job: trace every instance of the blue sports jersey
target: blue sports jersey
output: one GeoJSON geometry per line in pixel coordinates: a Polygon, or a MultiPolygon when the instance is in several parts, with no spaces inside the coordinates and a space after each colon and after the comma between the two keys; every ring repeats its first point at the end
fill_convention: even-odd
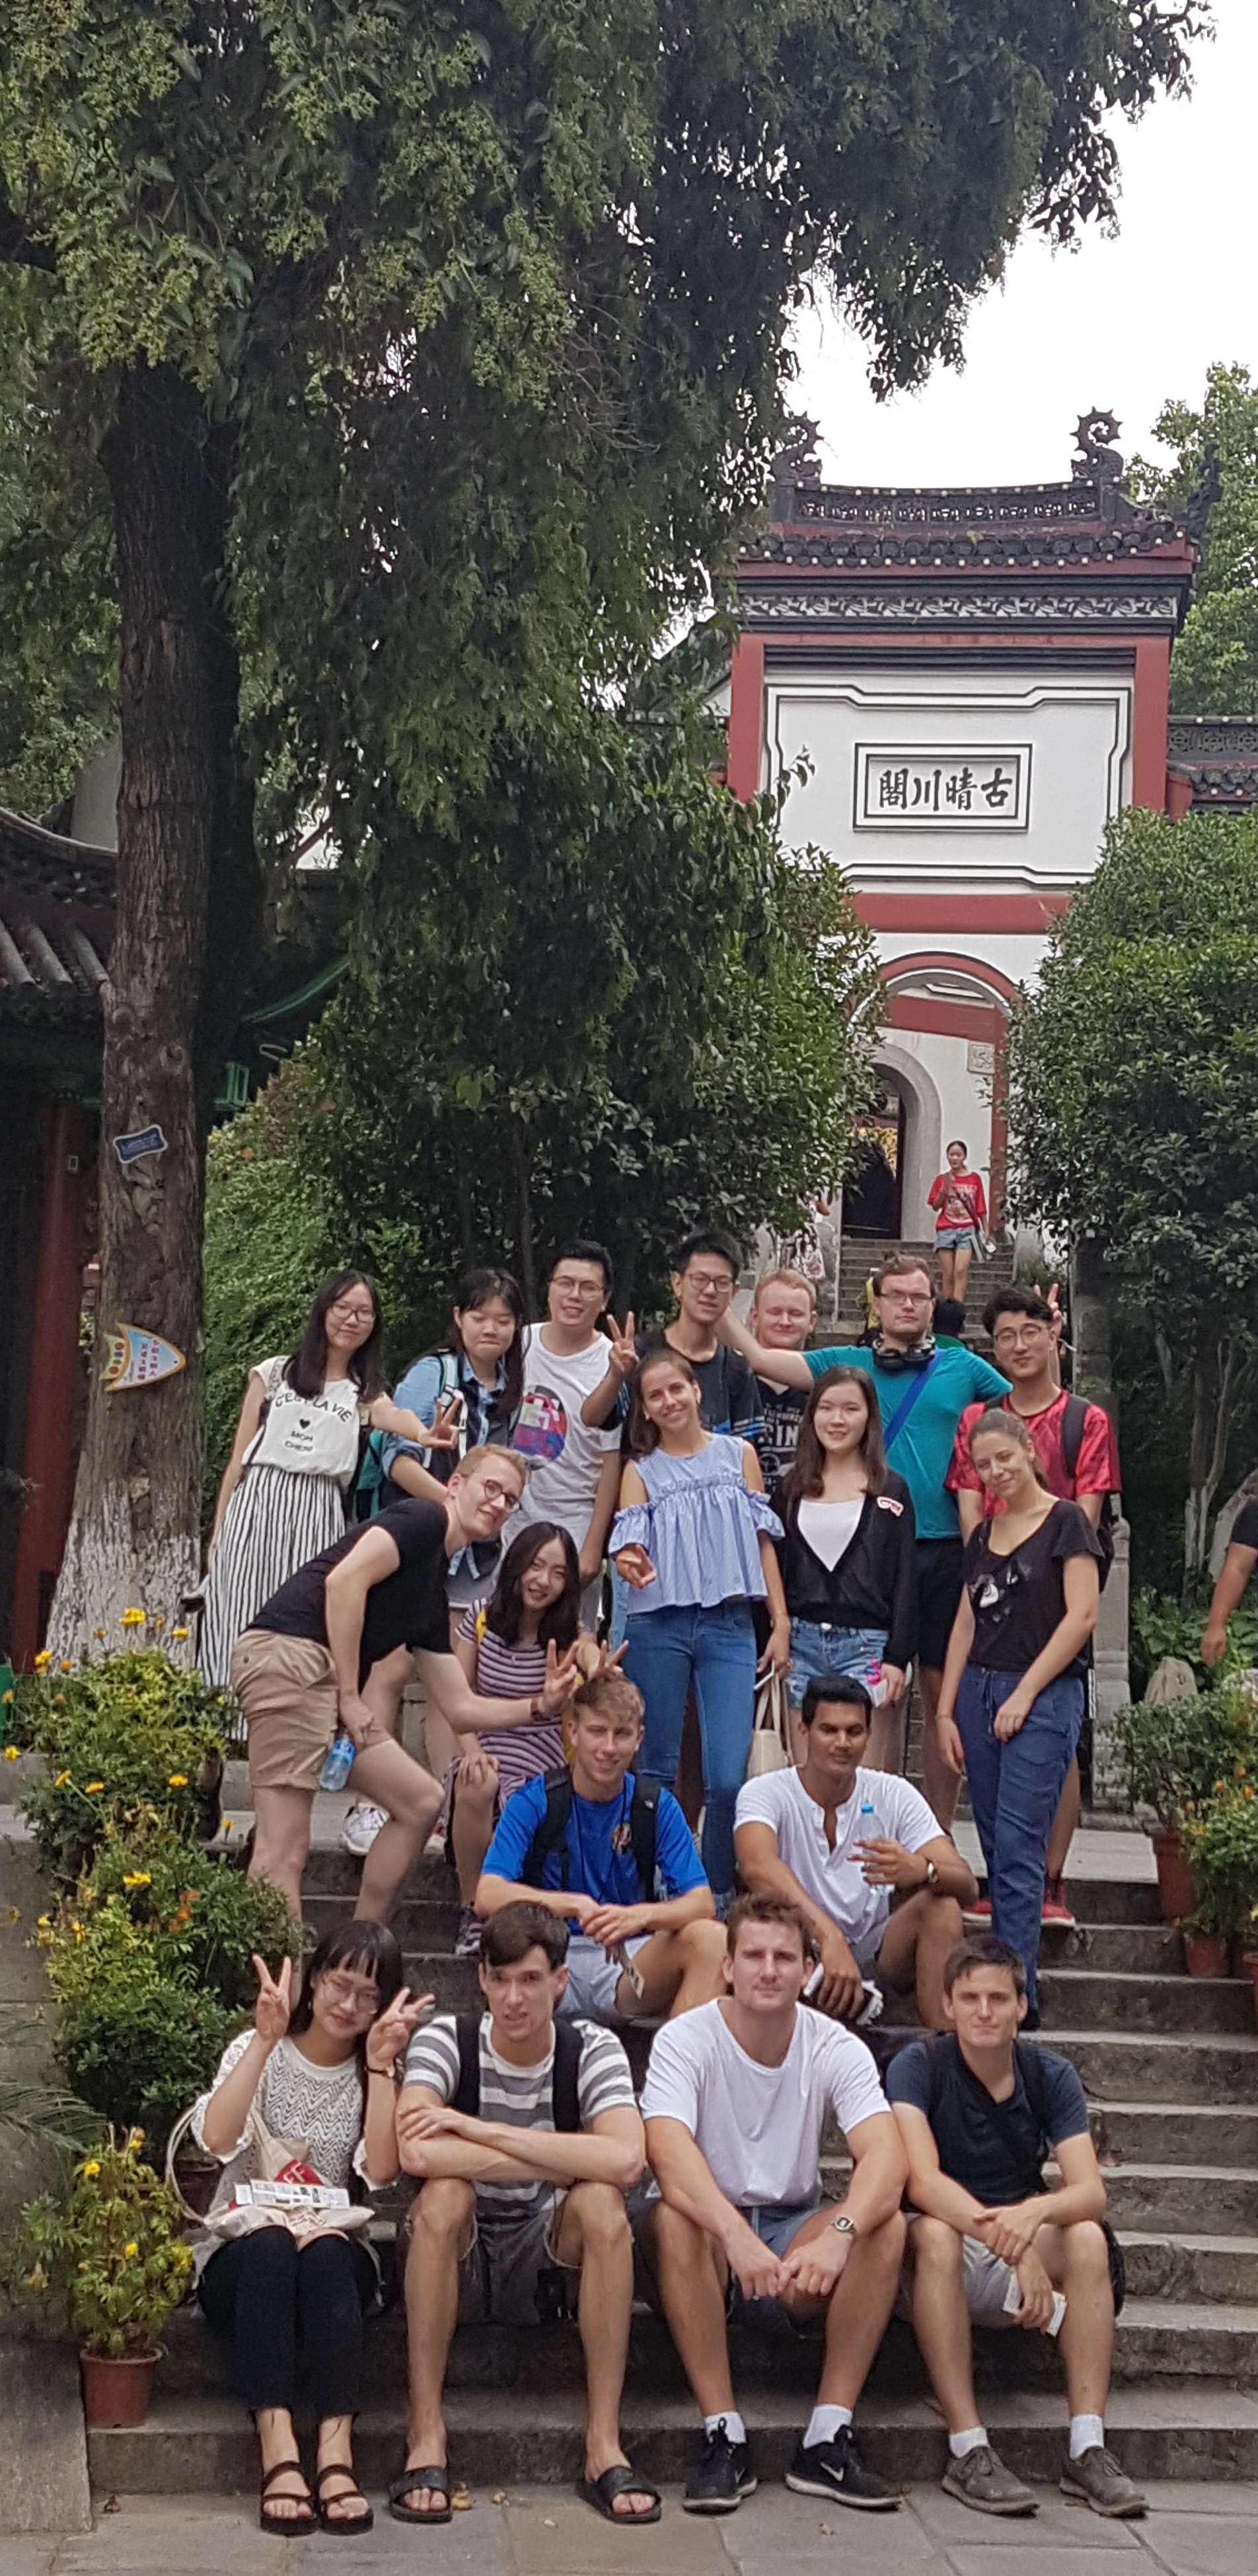
{"type": "MultiPolygon", "coordinates": [[[[617,1798],[599,1804],[573,1793],[567,1833],[569,1887],[604,1903],[629,1906],[643,1901],[628,1829],[635,1781],[628,1775],[617,1798]]],[[[507,1798],[483,1864],[484,1873],[521,1883],[525,1860],[546,1808],[545,1776],[538,1774],[507,1798]]],[[[668,1898],[675,1898],[707,1883],[688,1824],[673,1794],[661,1789],[656,1818],[656,1864],[668,1898]]],[[[546,1856],[542,1883],[550,1891],[563,1885],[560,1853],[557,1849],[546,1856]]]]}

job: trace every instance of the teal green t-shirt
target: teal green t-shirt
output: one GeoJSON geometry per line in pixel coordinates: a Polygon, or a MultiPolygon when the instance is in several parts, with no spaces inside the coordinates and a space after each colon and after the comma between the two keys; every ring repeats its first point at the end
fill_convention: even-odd
{"type": "MultiPolygon", "coordinates": [[[[889,1453],[889,1464],[906,1480],[913,1504],[919,1541],[959,1536],[959,1520],[955,1496],[944,1488],[960,1415],[967,1405],[985,1400],[994,1404],[1009,1391],[1009,1383],[993,1366],[963,1345],[937,1344],[936,1366],[889,1453]]],[[[859,1345],[806,1351],[803,1355],[814,1378],[837,1366],[851,1366],[874,1378],[884,1427],[894,1415],[912,1384],[912,1372],[878,1367],[870,1347],[859,1345]]]]}

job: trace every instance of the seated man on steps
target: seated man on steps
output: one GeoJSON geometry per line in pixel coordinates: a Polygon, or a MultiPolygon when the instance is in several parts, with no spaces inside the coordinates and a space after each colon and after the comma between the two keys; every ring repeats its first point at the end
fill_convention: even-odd
{"type": "Polygon", "coordinates": [[[971,1871],[919,1792],[899,1776],[861,1767],[868,1747],[872,1702],[860,1679],[837,1674],[809,1680],[799,1716],[807,1747],[802,1764],[748,1780],[738,1795],[734,1838],[738,1869],[747,1888],[782,1898],[802,1913],[821,1962],[821,1984],[812,1998],[822,2010],[847,2021],[857,2018],[864,2004],[864,1976],[872,1971],[892,1989],[915,1991],[919,2020],[930,2029],[944,2026],[942,1969],[963,1931],[962,1908],[977,1892],[971,1871]]]}
{"type": "Polygon", "coordinates": [[[1141,2515],[1147,2502],[1105,2447],[1104,2422],[1114,2336],[1115,2298],[1104,2218],[1107,2195],[1092,2143],[1082,2084],[1068,2061],[1016,2036],[1027,2007],[1024,1963],[1006,1943],[989,1933],[964,1939],[946,1965],[944,1987],[949,2036],[913,2045],[894,2058],[886,2082],[908,2157],[910,2218],[906,2263],[914,2329],[950,2433],[944,2489],[980,2513],[1022,2516],[1037,2511],[1035,2495],[1005,2469],[989,2443],[974,2394],[971,2323],[1051,2332],[1056,2313],[1070,2408],[1068,2455],[1060,2482],[1063,2493],[1111,2519],[1141,2515]],[[1058,2192],[1045,2189],[1041,2168],[1051,2153],[1063,2177],[1058,2192]]]}
{"type": "Polygon", "coordinates": [[[560,2009],[604,2020],[677,2014],[714,1996],[720,1990],[725,1941],[688,1825],[673,1795],[653,1782],[638,1782],[633,1769],[642,1735],[642,1696],[619,1670],[607,1670],[579,1687],[571,1703],[572,1767],[529,1780],[507,1800],[494,1833],[476,1892],[476,1910],[484,1919],[521,1900],[531,1900],[575,1928],[568,1950],[568,1978],[560,2009]]]}
{"type": "Polygon", "coordinates": [[[757,2484],[744,2422],[736,2407],[727,2340],[727,2311],[741,2302],[777,2302],[793,2324],[823,2323],[824,2360],[816,2404],[786,2477],[788,2487],[844,2505],[890,2511],[899,2498],[859,2460],[852,2434],[852,2414],[894,2303],[902,2254],[905,2156],[864,2042],[799,2003],[810,1966],[807,1925],[798,1910],[772,1895],[737,1898],[729,1916],[722,1997],[669,2023],[655,2038],[642,2101],[648,2155],[660,2194],[642,2220],[642,2242],[676,2346],[705,2423],[700,2455],[685,2488],[688,2512],[731,2513],[757,2484]],[[830,2112],[845,2133],[854,2169],[841,2205],[821,2205],[820,2140],[830,2112]]]}
{"type": "Polygon", "coordinates": [[[554,1914],[530,1902],[501,1909],[484,1933],[478,1977],[488,2010],[483,2016],[440,2016],[415,2035],[408,2050],[397,2117],[400,2161],[423,2184],[415,2205],[406,2281],[411,2400],[406,2469],[390,2488],[390,2512],[402,2522],[446,2523],[452,2517],[442,2390],[455,2322],[529,2325],[567,2313],[569,2281],[579,2279],[578,2314],[587,2374],[585,2477],[577,2491],[608,2520],[659,2521],[660,2495],[627,2464],[618,2429],[633,2296],[633,2245],[624,2198],[643,2170],[644,2138],[625,2050],[613,2034],[584,2021],[556,2023],[555,2011],[566,1982],[567,1930],[554,1914]]]}

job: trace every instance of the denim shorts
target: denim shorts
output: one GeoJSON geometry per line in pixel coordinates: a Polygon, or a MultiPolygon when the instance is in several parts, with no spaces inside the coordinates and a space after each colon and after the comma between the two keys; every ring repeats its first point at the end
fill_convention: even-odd
{"type": "Polygon", "coordinates": [[[970,1226],[938,1228],[935,1238],[936,1249],[957,1249],[967,1246],[978,1249],[980,1238],[976,1229],[970,1226]]]}
{"type": "Polygon", "coordinates": [[[791,1666],[787,1679],[788,1697],[793,1708],[801,1707],[808,1680],[836,1674],[860,1679],[871,1692],[876,1684],[887,1644],[887,1632],[873,1629],[845,1628],[791,1618],[791,1666]]]}

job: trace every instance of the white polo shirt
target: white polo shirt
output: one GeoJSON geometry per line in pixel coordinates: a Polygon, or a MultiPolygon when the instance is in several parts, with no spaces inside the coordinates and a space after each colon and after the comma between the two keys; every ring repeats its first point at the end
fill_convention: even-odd
{"type": "Polygon", "coordinates": [[[836,1811],[834,1850],[827,1841],[824,1808],[805,1790],[799,1770],[789,1768],[748,1780],[738,1794],[735,1824],[764,1823],[775,1831],[778,1854],[812,1902],[838,1925],[862,1969],[875,1960],[890,1911],[891,1889],[867,1885],[853,1847],[869,1839],[892,1839],[913,1853],[940,1837],[942,1828],[923,1796],[900,1776],[858,1767],[850,1796],[836,1811]]]}

